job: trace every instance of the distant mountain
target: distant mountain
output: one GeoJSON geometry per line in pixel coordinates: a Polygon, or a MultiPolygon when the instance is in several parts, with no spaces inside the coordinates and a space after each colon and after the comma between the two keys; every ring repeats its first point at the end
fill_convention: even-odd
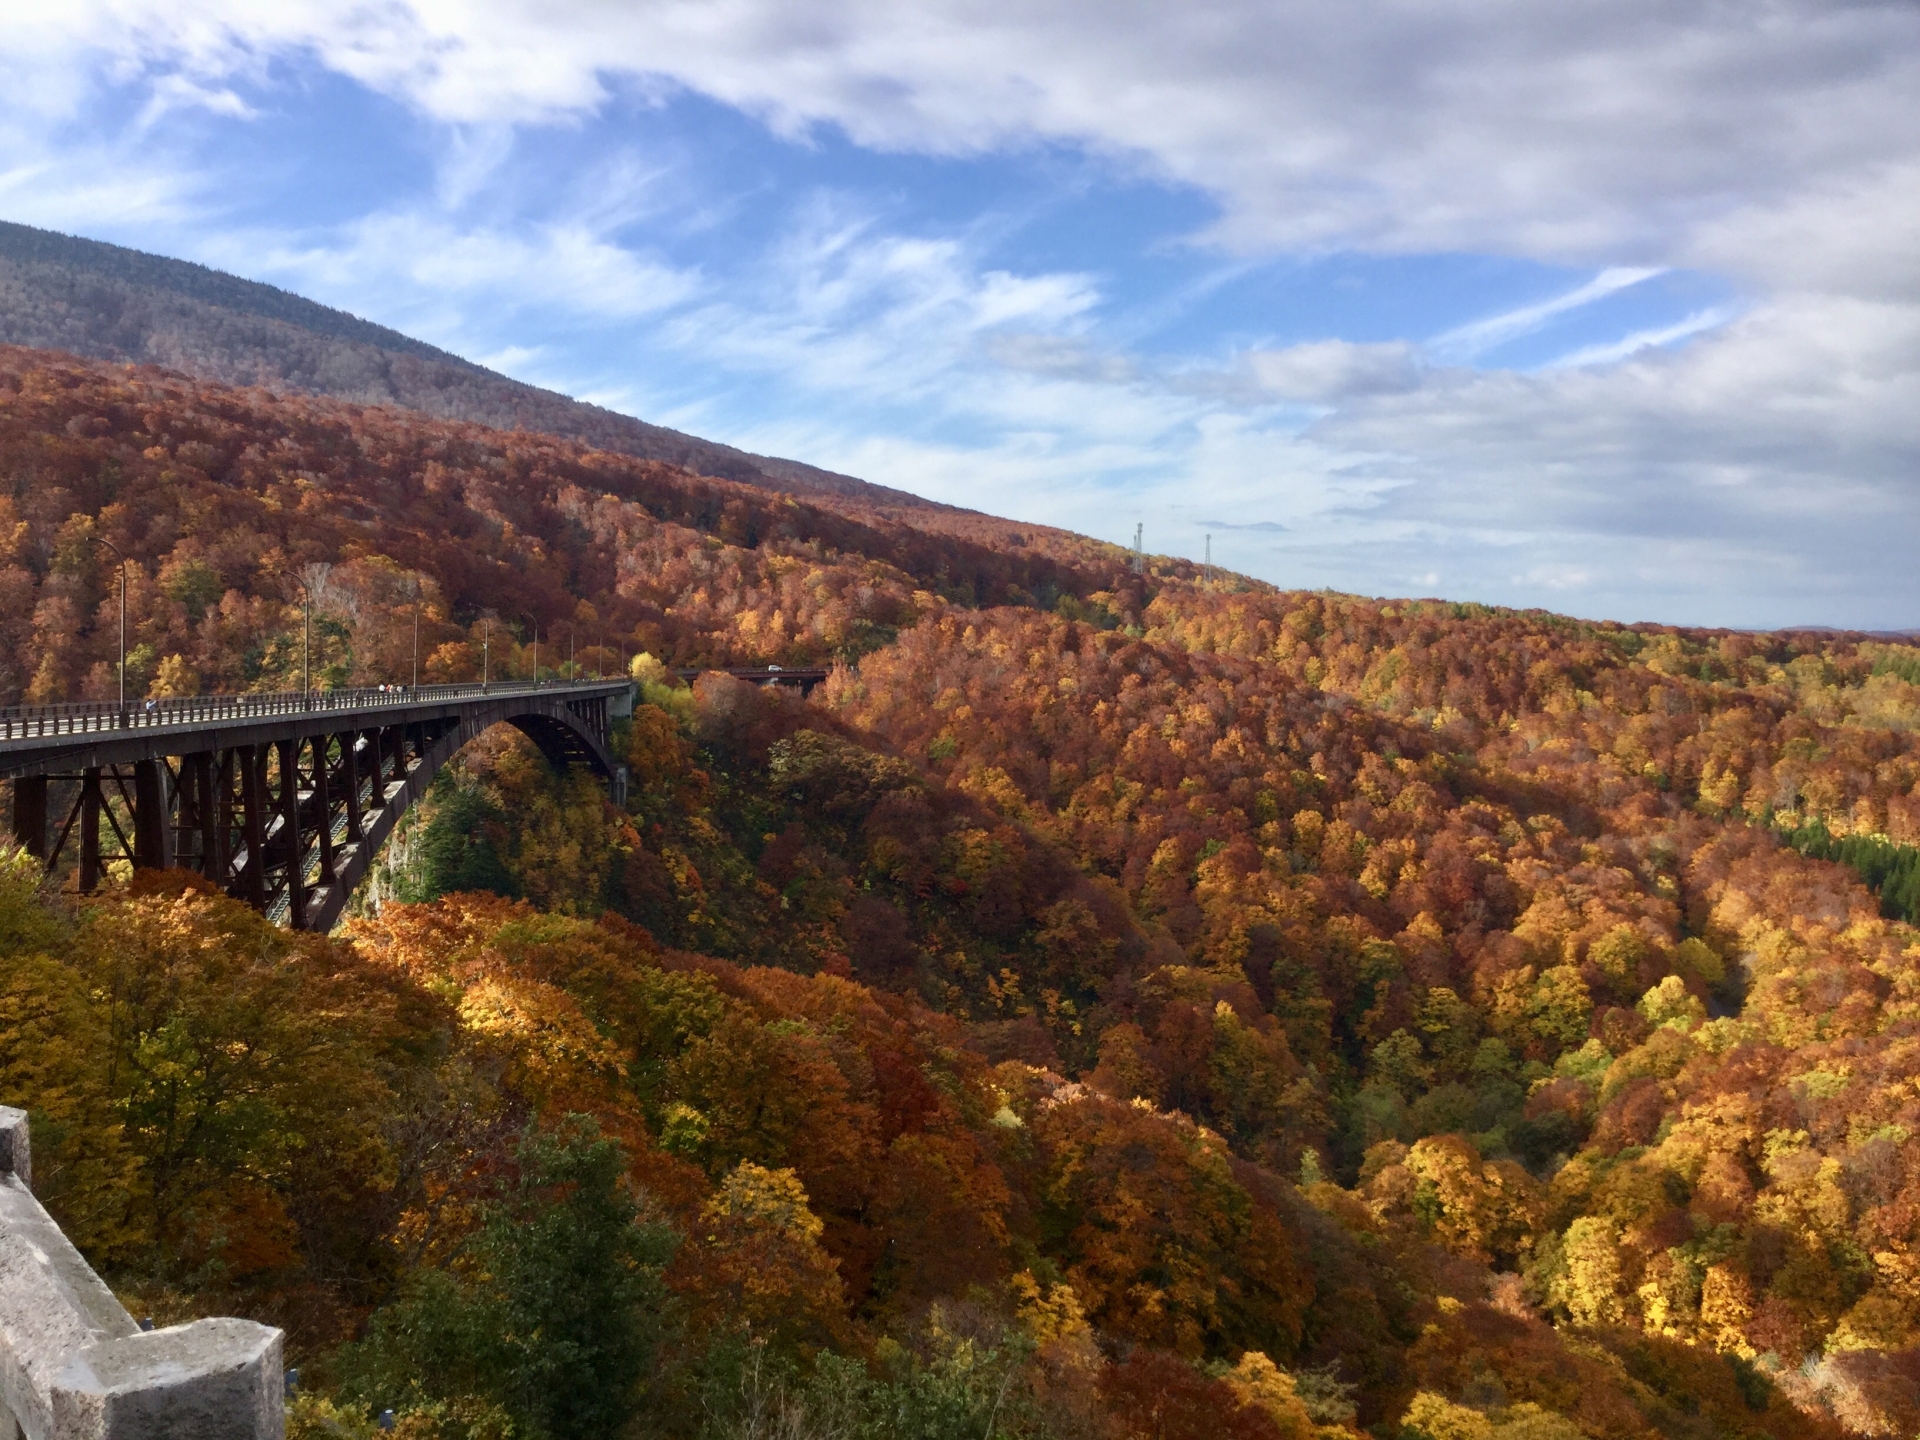
{"type": "Polygon", "coordinates": [[[438,417],[549,433],[628,455],[671,463],[703,474],[774,489],[838,496],[875,505],[946,510],[911,494],[787,459],[757,455],[652,424],[514,380],[398,332],[276,288],[196,264],[0,220],[0,343],[64,351],[92,359],[157,364],[209,380],[335,397],[355,403],[397,405],[438,417]]]}

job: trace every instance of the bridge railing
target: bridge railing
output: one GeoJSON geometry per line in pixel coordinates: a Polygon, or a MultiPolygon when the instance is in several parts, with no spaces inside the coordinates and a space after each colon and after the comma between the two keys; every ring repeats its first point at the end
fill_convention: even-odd
{"type": "Polygon", "coordinates": [[[503,682],[252,693],[143,700],[122,705],[114,702],[81,702],[34,706],[0,707],[0,741],[152,728],[192,726],[208,723],[330,711],[360,711],[471,698],[533,693],[618,682],[618,676],[603,680],[582,679],[503,682]]]}

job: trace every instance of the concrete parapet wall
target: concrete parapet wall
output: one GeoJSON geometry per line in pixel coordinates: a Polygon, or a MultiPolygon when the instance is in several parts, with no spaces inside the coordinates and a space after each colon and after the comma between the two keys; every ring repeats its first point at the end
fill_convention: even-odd
{"type": "Polygon", "coordinates": [[[281,1332],[238,1319],[210,1319],[156,1331],[142,1330],[87,1264],[31,1192],[27,1116],[20,1110],[0,1106],[0,1440],[157,1440],[282,1440],[285,1431],[281,1332]]]}
{"type": "Polygon", "coordinates": [[[0,1175],[11,1174],[18,1177],[22,1184],[30,1190],[32,1185],[29,1128],[26,1112],[9,1107],[0,1106],[0,1175]]]}
{"type": "Polygon", "coordinates": [[[137,1436],[144,1440],[252,1440],[284,1436],[282,1337],[280,1331],[241,1319],[204,1319],[197,1322],[90,1345],[74,1352],[52,1385],[53,1435],[60,1440],[112,1440],[137,1436]]]}

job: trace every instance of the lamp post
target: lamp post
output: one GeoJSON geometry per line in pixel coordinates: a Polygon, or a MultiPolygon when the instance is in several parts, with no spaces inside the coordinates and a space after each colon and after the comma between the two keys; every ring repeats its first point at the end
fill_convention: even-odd
{"type": "Polygon", "coordinates": [[[577,665],[575,661],[575,630],[570,627],[569,636],[569,648],[568,675],[570,679],[577,679],[577,665]]]}
{"type": "Polygon", "coordinates": [[[483,617],[483,693],[488,689],[490,676],[490,617],[483,617]]]}
{"type": "Polygon", "coordinates": [[[413,577],[413,601],[412,670],[412,689],[418,691],[420,600],[421,590],[418,575],[413,577]]]}
{"type": "Polygon", "coordinates": [[[289,574],[289,578],[299,585],[302,591],[303,604],[302,657],[302,709],[310,708],[311,702],[310,663],[310,628],[311,594],[307,584],[298,574],[289,574]]]}
{"type": "Polygon", "coordinates": [[[126,705],[126,621],[127,599],[127,561],[120,549],[111,542],[96,535],[88,537],[91,542],[109,549],[119,561],[120,587],[118,693],[120,709],[124,710],[126,705]]]}
{"type": "Polygon", "coordinates": [[[524,618],[528,619],[532,628],[532,648],[533,654],[532,681],[536,686],[539,682],[538,668],[538,622],[531,612],[523,612],[524,618]]]}

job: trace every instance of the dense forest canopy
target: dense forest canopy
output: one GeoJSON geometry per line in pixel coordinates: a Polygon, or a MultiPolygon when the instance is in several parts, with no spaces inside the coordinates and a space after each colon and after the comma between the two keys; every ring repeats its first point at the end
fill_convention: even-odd
{"type": "Polygon", "coordinates": [[[304,1372],[296,1435],[366,1435],[381,1408],[412,1436],[766,1435],[1623,1437],[1913,1435],[1920,1427],[1920,935],[1911,927],[1920,826],[1920,648],[1858,635],[1709,632],[1276,589],[989,518],[779,495],[545,437],[0,350],[0,700],[43,702],[113,693],[119,590],[97,535],[127,555],[131,694],[297,684],[301,577],[313,596],[318,684],[405,680],[418,616],[424,678],[468,678],[554,669],[632,672],[643,701],[615,737],[635,782],[624,809],[500,729],[464,750],[399,835],[341,935],[292,936],[172,871],[85,901],[47,890],[19,856],[0,864],[0,1101],[32,1108],[45,1198],[86,1253],[144,1313],[248,1313],[284,1326],[304,1372]],[[676,667],[830,664],[811,701],[676,667]]]}

